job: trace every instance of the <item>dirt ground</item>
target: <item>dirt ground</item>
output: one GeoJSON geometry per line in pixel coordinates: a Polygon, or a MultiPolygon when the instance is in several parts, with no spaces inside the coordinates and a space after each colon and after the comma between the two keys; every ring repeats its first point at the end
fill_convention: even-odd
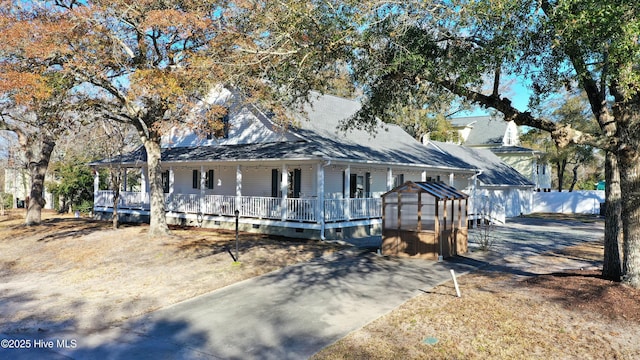
{"type": "Polygon", "coordinates": [[[529,263],[537,265],[527,269],[541,275],[526,276],[505,272],[499,267],[493,267],[458,278],[462,296],[458,299],[452,280],[412,299],[390,313],[357,330],[315,355],[314,359],[522,359],[640,359],[640,291],[612,281],[602,279],[598,268],[568,269],[579,260],[601,261],[603,254],[603,243],[599,241],[544,253],[528,259],[529,263]]]}
{"type": "MultiPolygon", "coordinates": [[[[340,246],[311,241],[274,239],[254,234],[241,234],[239,244],[240,263],[234,263],[229,251],[235,253],[235,237],[233,233],[194,228],[173,229],[174,237],[149,239],[146,225],[125,225],[119,230],[110,230],[110,224],[48,213],[42,225],[34,227],[22,227],[22,213],[0,219],[0,332],[18,334],[37,332],[56,332],[72,329],[78,333],[87,333],[254,276],[340,250],[340,246]]],[[[602,259],[603,243],[594,242],[553,252],[549,252],[527,259],[541,275],[525,276],[504,272],[494,268],[458,277],[463,297],[457,298],[451,281],[412,299],[390,313],[354,332],[316,355],[316,359],[488,359],[639,359],[640,352],[640,291],[600,278],[598,268],[568,269],[579,260],[598,260],[602,259]]]]}
{"type": "Polygon", "coordinates": [[[229,251],[236,256],[235,233],[196,228],[173,229],[173,237],[151,239],[146,236],[147,226],[128,224],[117,230],[110,229],[110,223],[46,213],[42,225],[31,227],[21,226],[23,213],[13,213],[0,221],[0,333],[57,332],[72,329],[81,333],[94,331],[125,320],[261,274],[335,251],[340,247],[315,241],[275,239],[253,234],[240,234],[238,244],[239,262],[234,262],[229,251]]]}

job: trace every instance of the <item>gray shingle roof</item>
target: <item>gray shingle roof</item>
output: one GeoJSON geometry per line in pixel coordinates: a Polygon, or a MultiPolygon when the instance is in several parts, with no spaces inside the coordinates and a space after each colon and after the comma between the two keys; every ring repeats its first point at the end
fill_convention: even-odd
{"type": "MultiPolygon", "coordinates": [[[[162,148],[161,162],[243,161],[259,161],[285,159],[294,160],[329,160],[361,162],[375,164],[387,164],[410,165],[473,171],[475,166],[436,149],[425,147],[396,125],[379,124],[376,135],[362,130],[354,130],[343,132],[337,130],[340,121],[354,114],[360,107],[358,102],[329,95],[318,95],[312,99],[312,105],[306,106],[308,118],[299,120],[299,127],[292,127],[288,130],[297,135],[299,140],[293,141],[232,145],[162,148]]],[[[96,161],[92,165],[115,163],[135,164],[146,161],[146,154],[144,148],[140,148],[117,159],[96,161]]]]}
{"type": "Polygon", "coordinates": [[[448,143],[444,143],[432,141],[428,145],[438,148],[459,159],[473,165],[482,171],[478,178],[484,186],[508,186],[531,187],[536,186],[516,170],[503,162],[489,149],[472,148],[448,143]]]}
{"type": "Polygon", "coordinates": [[[451,123],[454,127],[460,127],[471,126],[472,130],[470,131],[469,136],[465,141],[465,145],[470,146],[486,145],[493,146],[501,146],[508,124],[501,117],[497,118],[492,116],[477,116],[473,117],[453,118],[449,119],[451,123]]]}

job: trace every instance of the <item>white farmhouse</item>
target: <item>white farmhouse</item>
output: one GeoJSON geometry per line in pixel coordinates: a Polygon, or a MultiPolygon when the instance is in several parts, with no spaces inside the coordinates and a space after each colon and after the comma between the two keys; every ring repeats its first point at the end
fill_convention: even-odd
{"type": "MultiPolygon", "coordinates": [[[[426,147],[395,125],[379,124],[374,135],[362,130],[338,131],[339,123],[355,113],[361,106],[357,102],[333,96],[316,94],[311,103],[305,107],[306,117],[298,116],[299,122],[284,128],[277,126],[270,117],[252,105],[230,105],[223,137],[200,136],[188,131],[176,129],[164,141],[161,158],[166,201],[167,219],[169,223],[228,228],[235,226],[235,213],[237,209],[241,230],[300,237],[327,239],[348,239],[380,234],[381,214],[381,194],[407,181],[443,181],[457,188],[468,188],[470,178],[478,172],[477,167],[432,147],[426,147]]],[[[123,191],[118,212],[127,220],[146,220],[149,213],[149,187],[146,178],[146,152],[141,148],[116,160],[94,162],[91,166],[100,167],[116,162],[140,174],[139,185],[132,191],[123,191]]],[[[109,218],[112,212],[112,191],[100,189],[96,179],[94,211],[98,217],[109,218]]],[[[232,93],[220,93],[213,102],[234,104],[232,93]]],[[[123,190],[133,189],[125,184],[123,190]]]]}

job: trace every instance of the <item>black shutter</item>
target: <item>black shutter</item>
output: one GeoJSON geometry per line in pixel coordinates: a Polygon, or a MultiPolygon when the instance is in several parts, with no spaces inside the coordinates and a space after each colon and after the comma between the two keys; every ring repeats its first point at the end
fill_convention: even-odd
{"type": "Polygon", "coordinates": [[[365,181],[364,185],[364,189],[365,193],[364,197],[372,197],[371,194],[371,174],[370,172],[366,172],[364,181],[365,181]]]}
{"type": "Polygon", "coordinates": [[[293,190],[294,188],[293,196],[294,198],[298,198],[300,197],[301,185],[301,169],[294,169],[294,174],[293,179],[294,185],[293,190]]]}
{"type": "Polygon", "coordinates": [[[197,170],[193,170],[192,173],[192,188],[196,189],[200,188],[200,180],[199,171],[197,170]]]}
{"type": "Polygon", "coordinates": [[[278,169],[272,169],[272,177],[271,196],[274,197],[278,197],[279,189],[278,169]]]}
{"type": "Polygon", "coordinates": [[[214,170],[208,170],[207,185],[207,189],[214,189],[214,170]]]}
{"type": "Polygon", "coordinates": [[[351,174],[350,177],[350,198],[356,198],[357,196],[357,174],[351,174]]]}

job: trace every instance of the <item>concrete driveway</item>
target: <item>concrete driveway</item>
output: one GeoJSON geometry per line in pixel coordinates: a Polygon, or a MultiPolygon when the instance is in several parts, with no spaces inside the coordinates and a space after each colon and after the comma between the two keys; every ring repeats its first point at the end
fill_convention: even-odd
{"type": "MultiPolygon", "coordinates": [[[[0,349],[0,359],[6,355],[15,359],[233,359],[304,359],[344,336],[392,310],[416,295],[450,279],[450,269],[460,274],[488,265],[486,254],[474,253],[467,257],[440,262],[380,257],[374,253],[354,250],[296,265],[233,285],[163,309],[108,330],[88,335],[56,334],[57,339],[77,340],[76,348],[16,350],[9,351],[0,349]]],[[[602,237],[602,224],[588,225],[515,220],[496,230],[495,249],[519,257],[523,260],[505,263],[494,257],[492,267],[503,267],[504,271],[532,275],[527,270],[527,258],[540,252],[602,237]]]]}

